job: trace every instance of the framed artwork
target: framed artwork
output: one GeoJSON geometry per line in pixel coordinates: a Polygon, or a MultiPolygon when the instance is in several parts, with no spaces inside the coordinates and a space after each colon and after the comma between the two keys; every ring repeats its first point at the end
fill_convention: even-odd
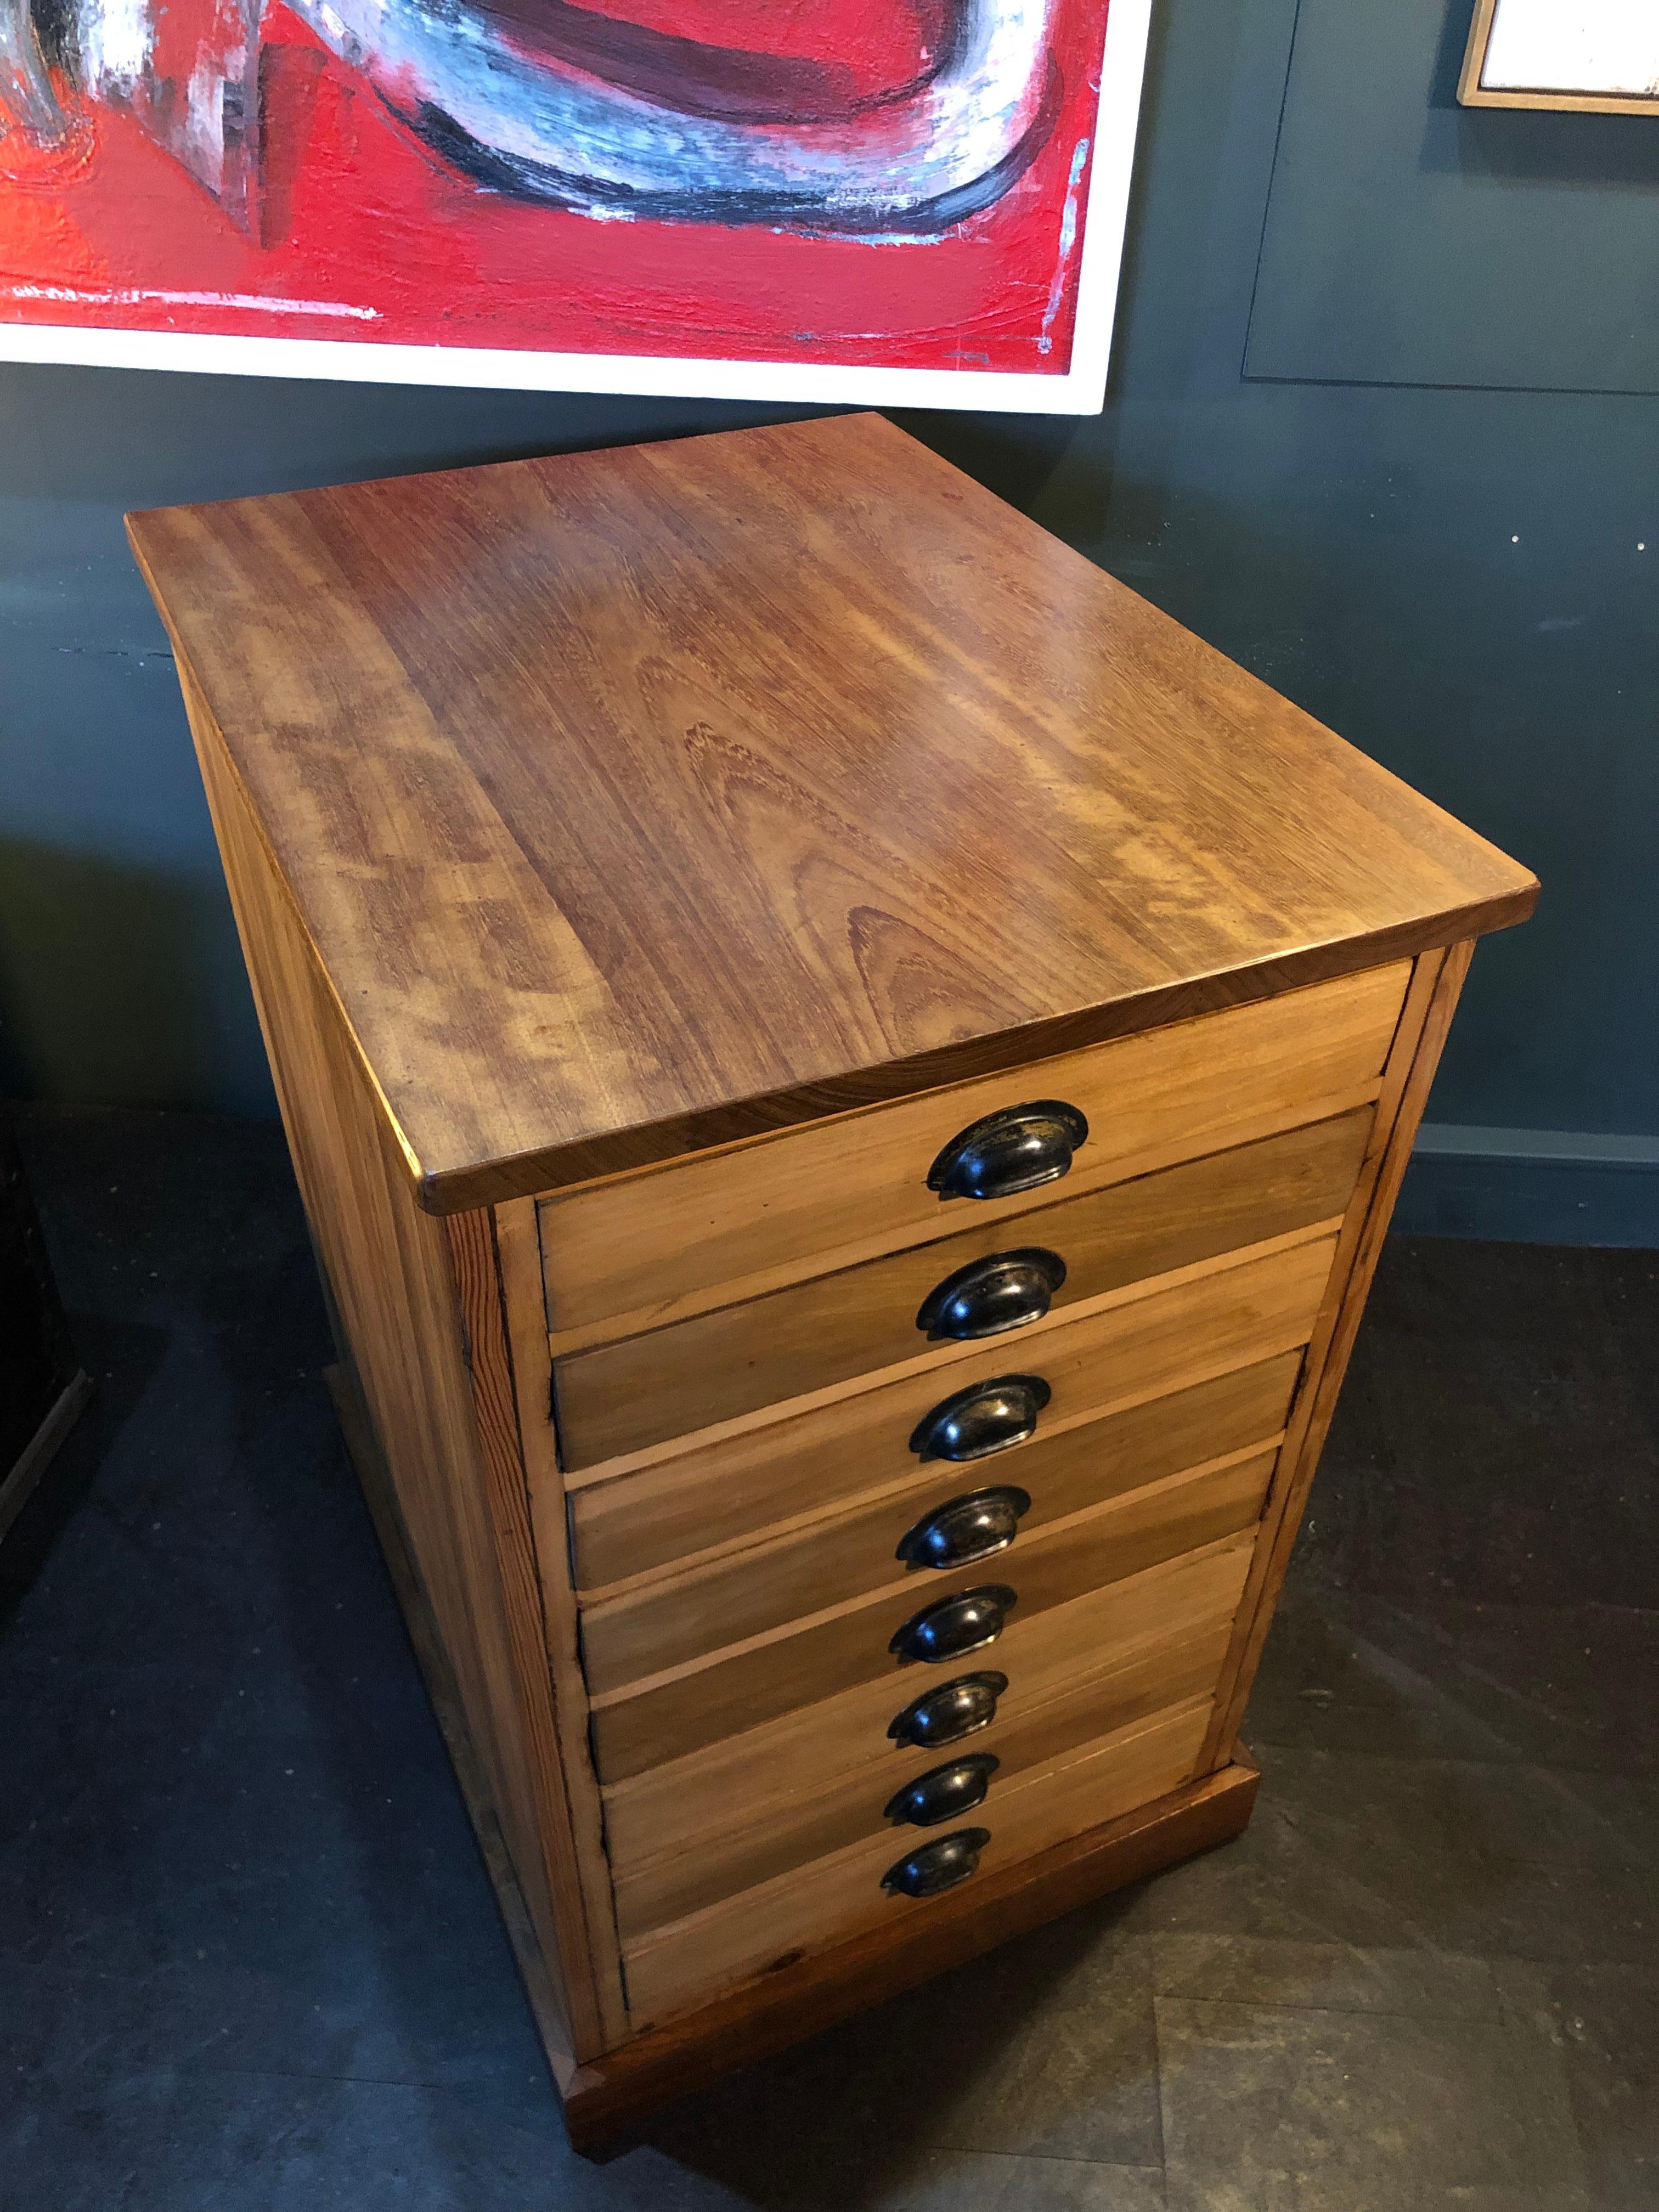
{"type": "Polygon", "coordinates": [[[0,357],[375,380],[1082,413],[1103,400],[1152,0],[0,0],[0,357]]]}
{"type": "Polygon", "coordinates": [[[1659,6],[1655,0],[1477,0],[1458,89],[1459,101],[1465,106],[1571,110],[1627,114],[1659,113],[1659,6]]]}

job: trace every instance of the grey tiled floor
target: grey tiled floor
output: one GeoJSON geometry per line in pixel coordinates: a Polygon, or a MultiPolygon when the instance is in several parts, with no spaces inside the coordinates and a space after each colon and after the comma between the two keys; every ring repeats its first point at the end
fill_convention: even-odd
{"type": "Polygon", "coordinates": [[[1651,1255],[1431,1243],[1390,1247],[1248,1729],[1267,1776],[1255,1823],[1240,1843],[1096,1906],[679,2106],[603,2166],[572,2158],[489,1893],[318,1380],[327,1344],[279,1139],[261,1125],[76,1113],[33,1117],[28,1152],[99,1400],[0,1559],[0,2207],[6,2212],[602,2212],[758,2207],[830,2212],[1632,2212],[1659,2206],[1659,1756],[1656,1756],[1659,1262],[1651,1255]]]}

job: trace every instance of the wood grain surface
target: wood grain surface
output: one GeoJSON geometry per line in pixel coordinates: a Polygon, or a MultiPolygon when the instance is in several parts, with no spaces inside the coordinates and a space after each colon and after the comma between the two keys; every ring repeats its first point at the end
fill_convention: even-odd
{"type": "Polygon", "coordinates": [[[591,1685],[597,1694],[657,1678],[735,1647],[765,1646],[769,1634],[831,1614],[840,1634],[851,1634],[861,1599],[890,1614],[895,1629],[911,1613],[967,1584],[1000,1581],[1015,1586],[1024,1611],[1040,1610],[1177,1549],[1160,1533],[1150,1554],[1141,1541],[1170,1522],[1193,1522],[1204,1531],[1177,1548],[1191,1548],[1244,1524],[1234,1513],[1254,1498],[1258,1507],[1282,1432],[1268,1431],[1232,1449],[1163,1474],[1149,1468],[1144,1481],[1026,1531],[992,1559],[942,1572],[909,1568],[890,1553],[880,1581],[836,1602],[804,1577],[793,1583],[793,1604],[750,1636],[739,1636],[718,1604],[710,1605],[708,1577],[692,1574],[653,1587],[645,1602],[622,1600],[589,1608],[582,1615],[583,1644],[591,1685]]]}
{"type": "MultiPolygon", "coordinates": [[[[972,1261],[1030,1246],[1054,1253],[1065,1263],[1065,1279],[1053,1296],[1050,1315],[1066,1312],[1107,1292],[1300,1230],[1344,1213],[1365,1150],[1372,1118],[1369,1106],[1334,1120],[1034,1208],[1012,1221],[969,1224],[945,1242],[926,1244],[556,1362],[555,1391],[562,1462],[575,1469],[936,1351],[955,1353],[958,1341],[930,1338],[917,1324],[921,1304],[947,1277],[972,1261]]],[[[1024,1366],[1030,1323],[980,1342],[980,1357],[1003,1370],[1024,1366]]]]}
{"type": "Polygon", "coordinates": [[[598,1781],[588,1741],[588,1691],[580,1664],[576,1607],[550,1424],[547,1417],[550,1384],[538,1289],[538,1255],[532,1201],[517,1200],[480,1215],[449,1216],[447,1224],[487,1218],[493,1227],[496,1263],[495,1289],[509,1390],[521,1454],[519,1473],[521,1497],[512,1504],[528,1506],[529,1540],[540,1589],[539,1648],[524,1658],[550,1682],[557,1764],[562,1782],[563,1818],[556,1834],[556,1855],[571,1918],[585,1928],[586,1961],[601,2039],[609,2047],[626,2028],[613,1900],[598,1781]]]}
{"type": "Polygon", "coordinates": [[[461,1352],[471,1384],[489,1526],[495,1534],[503,1615],[523,1716],[526,1784],[534,1793],[567,1979],[581,1977],[580,2002],[571,2008],[585,2024],[578,2043],[600,2047],[613,2042],[623,2027],[614,1914],[597,1805],[597,1782],[586,1756],[586,1695],[580,1677],[550,1669],[550,1629],[544,1617],[542,1572],[534,1535],[506,1317],[508,1305],[495,1212],[480,1209],[445,1218],[463,1329],[461,1352]]]}
{"type": "MultiPolygon", "coordinates": [[[[897,1897],[881,1888],[883,1873],[926,1839],[914,1832],[870,1837],[827,1857],[728,1898],[623,1946],[631,2021],[643,2027],[710,1998],[732,1983],[863,1929],[926,1916],[938,1899],[897,1897]]],[[[1209,1699],[1203,1698],[1078,1747],[1052,1765],[1020,1774],[972,1823],[988,1832],[978,1872],[960,1886],[966,1892],[983,1875],[1171,1792],[1192,1776],[1209,1716],[1209,1699]]]]}
{"type": "MultiPolygon", "coordinates": [[[[865,1680],[886,1680],[894,1693],[894,1710],[961,1668],[906,1664],[889,1649],[891,1638],[913,1613],[956,1589],[999,1583],[1013,1589],[1025,1619],[1102,1585],[1250,1528],[1259,1518],[1277,1454],[1272,1447],[1227,1457],[1159,1481],[1041,1530],[1010,1556],[921,1590],[906,1584],[810,1615],[778,1633],[721,1649],[695,1662],[632,1680],[623,1673],[636,1656],[626,1647],[585,1645],[593,1692],[592,1730],[596,1763],[603,1781],[617,1780],[725,1735],[736,1734],[865,1680]]],[[[995,1643],[973,1665],[995,1665],[995,1643]]]]}
{"type": "MultiPolygon", "coordinates": [[[[680,1574],[654,1575],[588,1601],[584,1615],[590,1643],[623,1621],[662,1617],[669,1644],[661,1664],[779,1626],[800,1613],[804,1592],[822,1607],[893,1583],[905,1570],[896,1548],[905,1532],[951,1500],[987,1485],[1022,1486],[1031,1504],[1020,1521],[1018,1544],[1049,1523],[1158,1479],[1282,1432],[1302,1361],[1293,1352],[1214,1379],[963,1466],[931,1465],[921,1482],[722,1553],[680,1574]]],[[[917,1566],[909,1577],[924,1595],[934,1580],[934,1571],[917,1566]]]]}
{"type": "MultiPolygon", "coordinates": [[[[486,1462],[454,1265],[458,1248],[482,1274],[493,1274],[488,1222],[463,1224],[454,1248],[445,1225],[420,1211],[309,946],[277,882],[208,715],[186,683],[198,751],[300,1188],[334,1310],[343,1324],[355,1386],[362,1391],[518,1882],[563,2007],[569,2052],[580,2058],[612,2039],[594,1998],[586,1929],[573,1907],[568,1864],[561,1856],[563,1779],[555,1754],[545,1661],[526,1666],[526,1648],[540,1641],[537,1583],[527,1569],[529,1504],[520,1480],[516,1500],[486,1462]]],[[[510,1409],[501,1403],[498,1341],[483,1346],[487,1371],[477,1378],[496,1446],[516,1456],[510,1409]]]]}
{"type": "Polygon", "coordinates": [[[1370,1103],[1397,1021],[1411,963],[1397,963],[907,1100],[857,1112],[558,1194],[540,1206],[549,1326],[560,1354],[664,1324],[878,1255],[1021,1215],[1035,1202],[1031,1192],[1001,1199],[942,1200],[925,1180],[935,1157],[968,1125],[1030,1099],[1060,1098],[1084,1114],[1090,1129],[1061,1184],[1038,1192],[1036,1203],[1117,1182],[1370,1103]]]}
{"type": "Polygon", "coordinates": [[[895,1793],[915,1778],[963,1754],[988,1754],[997,1760],[985,1809],[1015,1775],[1059,1760],[1078,1746],[1173,1705],[1212,1696],[1230,1637],[1231,1616],[1221,1616],[1198,1635],[1164,1639],[1113,1668],[1081,1668],[1054,1696],[1018,1711],[950,1747],[916,1751],[824,1784],[808,1773],[790,1802],[747,1808],[747,1818],[711,1833],[684,1838],[634,1867],[618,1867],[616,1881],[618,1924],[626,1940],[870,1837],[889,1837],[896,1853],[926,1839],[926,1832],[891,1824],[885,1811],[895,1793]]]}
{"type": "MultiPolygon", "coordinates": [[[[823,1792],[862,1790],[874,1775],[891,1794],[915,1756],[888,1735],[889,1723],[916,1692],[907,1686],[915,1670],[908,1670],[903,1683],[884,1676],[703,1747],[605,1788],[606,1831],[613,1866],[621,1872],[678,1849],[692,1850],[743,1820],[783,1825],[823,1792]]],[[[1060,1694],[1133,1663],[1168,1642],[1206,1634],[1218,1621],[1232,1621],[1244,1586],[1255,1534],[1250,1529],[1023,1619],[1017,1609],[989,1661],[1009,1680],[993,1722],[975,1741],[994,1749],[999,1735],[1060,1694]]]]}
{"type": "MultiPolygon", "coordinates": [[[[945,1395],[1008,1369],[975,1345],[963,1359],[901,1375],[690,1448],[568,1492],[574,1539],[585,1583],[620,1579],[772,1527],[786,1517],[813,1520],[837,1502],[915,1480],[918,1462],[908,1443],[915,1425],[945,1395]]],[[[1325,1291],[1335,1246],[1335,1223],[1281,1243],[1210,1261],[1126,1292],[1106,1293],[1095,1306],[1039,1324],[1027,1333],[1018,1367],[1044,1377],[1053,1394],[1038,1425],[1040,1439],[1098,1413],[1121,1411],[1305,1345],[1325,1291]]]]}
{"type": "Polygon", "coordinates": [[[423,1203],[442,1212],[546,1189],[993,1070],[1384,961],[1523,917],[1536,896],[1531,876],[1143,600],[878,416],[863,415],[134,516],[137,556],[340,1006],[423,1203]]]}

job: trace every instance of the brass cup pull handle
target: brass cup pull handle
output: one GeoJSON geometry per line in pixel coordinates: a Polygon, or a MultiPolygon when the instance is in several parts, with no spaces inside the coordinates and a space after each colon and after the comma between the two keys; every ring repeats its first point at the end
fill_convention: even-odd
{"type": "Polygon", "coordinates": [[[1047,1381],[1036,1375],[1009,1375],[976,1383],[940,1401],[925,1415],[910,1435],[909,1449],[925,1462],[937,1458],[959,1463],[980,1459],[1027,1440],[1035,1432],[1039,1415],[1049,1402],[1051,1393],[1047,1381]]]}
{"type": "Polygon", "coordinates": [[[898,1745],[923,1748],[941,1747],[977,1732],[995,1718],[999,1698],[1008,1688],[1008,1678],[998,1670],[982,1670],[963,1675],[933,1688],[915,1699],[895,1717],[886,1732],[898,1745]]]}
{"type": "Polygon", "coordinates": [[[887,1821],[927,1827],[966,1815],[983,1802],[988,1794],[991,1778],[1000,1764],[995,1754],[978,1753],[960,1757],[915,1778],[891,1797],[883,1811],[887,1821]]]}
{"type": "Polygon", "coordinates": [[[996,1334],[1034,1322],[1048,1312],[1054,1296],[1066,1280],[1065,1260],[1047,1248],[1023,1248],[981,1258],[954,1272],[933,1288],[917,1312],[916,1327],[931,1339],[971,1340],[996,1334]]]}
{"type": "Polygon", "coordinates": [[[888,1893],[925,1899],[940,1893],[970,1877],[977,1870],[981,1852],[991,1839],[988,1830],[971,1826],[926,1844],[889,1869],[880,1885],[888,1893]]]}
{"type": "Polygon", "coordinates": [[[916,1522],[900,1541],[895,1556],[910,1565],[949,1571],[984,1559],[1008,1547],[1018,1534],[1020,1517],[1031,1508],[1030,1494],[1017,1486],[1007,1485],[988,1487],[948,1500],[916,1522]]]}
{"type": "Polygon", "coordinates": [[[1090,1126],[1080,1110],[1065,1102],[1044,1099],[1018,1104],[973,1122],[957,1133],[940,1152],[931,1166],[927,1184],[942,1198],[1000,1199],[1027,1191],[1062,1177],[1070,1170],[1074,1153],[1087,1139],[1090,1126]]]}
{"type": "Polygon", "coordinates": [[[903,1663],[923,1662],[936,1664],[954,1659],[992,1644],[1002,1633],[1007,1613],[1018,1603],[1015,1591],[1006,1585],[987,1585],[956,1594],[919,1610],[896,1632],[888,1648],[903,1663]]]}

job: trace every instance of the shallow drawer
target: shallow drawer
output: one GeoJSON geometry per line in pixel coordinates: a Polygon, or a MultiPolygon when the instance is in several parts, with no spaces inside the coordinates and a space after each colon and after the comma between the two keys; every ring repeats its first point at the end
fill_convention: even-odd
{"type": "Polygon", "coordinates": [[[1339,1216],[1345,1211],[1371,1130],[1369,1106],[1342,1116],[1025,1212],[1015,1228],[993,1224],[556,1362],[555,1388],[561,1447],[567,1467],[581,1468],[969,1340],[1017,1366],[1031,1323],[1106,1291],[1339,1216]]]}
{"type": "MultiPolygon", "coordinates": [[[[898,1684],[884,1677],[678,1758],[604,1790],[607,1850],[618,1877],[672,1849],[690,1850],[738,1823],[781,1819],[817,1793],[860,1786],[872,1774],[890,1796],[914,1755],[889,1731],[915,1694],[907,1679],[898,1684]]],[[[1103,1672],[1127,1667],[1152,1649],[1202,1634],[1216,1620],[1232,1618],[1240,1601],[1254,1547],[1253,1528],[1023,1620],[1017,1613],[994,1652],[994,1671],[1006,1679],[984,1735],[994,1748],[994,1731],[1021,1721],[1027,1712],[1103,1672]]]]}
{"type": "Polygon", "coordinates": [[[726,1648],[684,1668],[617,1686],[592,1682],[592,1739],[601,1780],[615,1779],[830,1696],[862,1680],[885,1678],[912,1698],[968,1664],[966,1637],[978,1634],[979,1666],[993,1667],[1005,1624],[1252,1526],[1258,1520],[1277,1454],[1271,1448],[1241,1454],[1170,1478],[1038,1531],[1013,1557],[921,1590],[907,1583],[799,1623],[782,1633],[726,1648]],[[925,1626],[915,1616],[969,1592],[983,1593],[969,1617],[934,1613],[925,1626]]]}
{"type": "MultiPolygon", "coordinates": [[[[882,1880],[915,1845],[884,1833],[777,1877],[623,1946],[630,2023],[636,2029],[667,2018],[744,1980],[852,1935],[929,1909],[931,1899],[890,1893],[882,1880]]],[[[1176,1790],[1194,1774],[1210,1716],[1206,1698],[1093,1741],[1056,1764],[1017,1777],[995,1808],[963,1825],[983,1839],[970,1881],[1116,1819],[1176,1790]]]]}
{"type": "Polygon", "coordinates": [[[584,1608],[581,1628],[592,1683],[632,1681],[885,1586],[907,1575],[923,1602],[941,1578],[964,1571],[964,1561],[952,1556],[908,1566],[899,1547],[915,1531],[947,1553],[967,1499],[977,1498],[1018,1533],[993,1553],[999,1529],[975,1520],[953,1548],[993,1559],[1012,1571],[1038,1529],[1185,1468],[1274,1439],[1284,1426],[1302,1360],[1295,1351],[1245,1369],[960,1466],[933,1462],[921,1482],[668,1577],[659,1577],[584,1608]]]}
{"type": "MultiPolygon", "coordinates": [[[[941,1398],[1010,1370],[1012,1363],[989,1364],[985,1347],[969,1346],[951,1363],[880,1382],[812,1409],[669,1455],[626,1474],[570,1485],[569,1513],[576,1579],[582,1589],[601,1587],[764,1530],[796,1516],[817,1517],[838,1501],[915,1481],[920,1468],[909,1438],[941,1398]]],[[[1137,1405],[1304,1346],[1309,1340],[1328,1277],[1335,1239],[1328,1234],[1259,1254],[1242,1254],[1165,1287],[1121,1293],[1088,1314],[1038,1324],[1019,1347],[1018,1368],[1040,1377],[1051,1391],[1034,1443],[1066,1424],[1137,1405]]]]}
{"type": "Polygon", "coordinates": [[[708,1835],[675,1839],[653,1856],[616,1874],[614,1887],[618,1927],[624,1941],[872,1836],[891,1836],[896,1850],[927,1838],[930,1828],[899,1823],[889,1813],[895,1800],[921,1782],[932,1790],[983,1773],[984,1808],[952,1814],[947,1822],[994,1814],[1012,1779],[1084,1744],[1177,1704],[1212,1696],[1231,1638],[1231,1608],[1213,1615],[1199,1632],[1161,1640],[1118,1664],[1086,1673],[1042,1702],[1001,1700],[998,1717],[947,1747],[908,1751],[820,1784],[807,1768],[794,1797],[747,1810],[742,1819],[708,1835]]]}
{"type": "Polygon", "coordinates": [[[1030,1197],[942,1199],[927,1180],[936,1159],[965,1127],[1026,1102],[1055,1098],[1080,1110],[1089,1128],[1068,1172],[1072,1184],[1123,1177],[1335,1111],[1376,1086],[1403,998],[1410,963],[1399,963],[986,1078],[547,1198],[539,1208],[549,1322],[555,1334],[627,1334],[708,1304],[724,1304],[797,1274],[956,1230],[962,1214],[992,1221],[1024,1209],[1030,1197]]]}

